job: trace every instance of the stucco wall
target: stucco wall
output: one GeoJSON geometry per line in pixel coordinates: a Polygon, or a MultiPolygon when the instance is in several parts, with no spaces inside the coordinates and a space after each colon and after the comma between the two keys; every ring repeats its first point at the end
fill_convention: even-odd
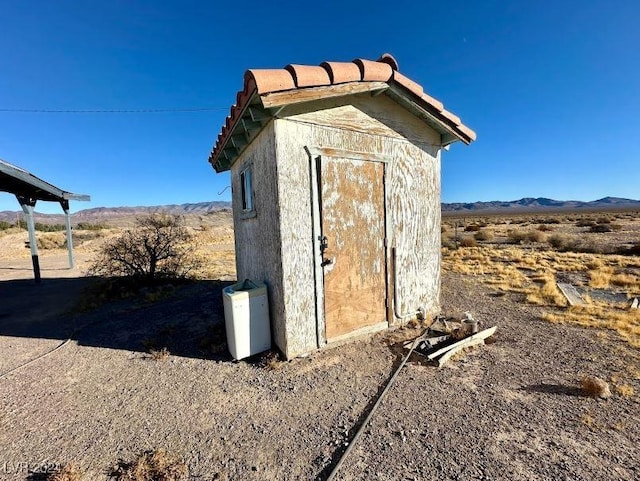
{"type": "Polygon", "coordinates": [[[273,340],[283,352],[287,352],[286,337],[284,330],[284,300],[282,281],[282,256],[279,226],[277,175],[277,167],[275,151],[274,123],[270,122],[235,162],[231,168],[232,200],[235,238],[236,264],[238,280],[251,279],[265,282],[268,286],[271,322],[273,329],[273,340]],[[242,213],[242,194],[240,174],[248,165],[252,166],[253,189],[255,216],[249,217],[242,213]]]}
{"type": "Polygon", "coordinates": [[[309,161],[305,147],[329,147],[352,151],[387,155],[392,159],[387,167],[388,211],[390,230],[387,237],[396,249],[397,275],[395,286],[398,299],[397,312],[403,314],[414,313],[418,307],[423,307],[429,315],[439,312],[440,269],[440,135],[387,97],[349,97],[349,102],[334,100],[318,103],[310,108],[286,108],[281,115],[287,118],[275,120],[277,168],[277,194],[280,207],[279,217],[283,257],[282,270],[284,311],[286,315],[286,355],[292,357],[316,348],[316,328],[314,266],[309,161]]]}

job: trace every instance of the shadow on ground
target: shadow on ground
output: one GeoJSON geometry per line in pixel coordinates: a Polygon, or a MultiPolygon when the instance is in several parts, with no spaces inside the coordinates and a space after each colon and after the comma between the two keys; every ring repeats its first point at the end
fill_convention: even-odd
{"type": "Polygon", "coordinates": [[[98,278],[49,278],[36,285],[33,280],[15,280],[0,282],[0,335],[27,338],[70,339],[77,341],[79,345],[128,350],[144,353],[165,348],[173,355],[220,360],[231,360],[226,347],[222,296],[222,289],[232,282],[215,280],[197,281],[175,286],[165,286],[160,289],[144,290],[125,300],[105,303],[87,312],[79,312],[78,307],[87,296],[96,296],[96,286],[100,286],[98,278]]]}
{"type": "Polygon", "coordinates": [[[542,383],[526,386],[523,390],[530,393],[543,393],[559,395],[574,396],[584,396],[582,391],[579,387],[573,386],[569,386],[560,384],[542,383]]]}

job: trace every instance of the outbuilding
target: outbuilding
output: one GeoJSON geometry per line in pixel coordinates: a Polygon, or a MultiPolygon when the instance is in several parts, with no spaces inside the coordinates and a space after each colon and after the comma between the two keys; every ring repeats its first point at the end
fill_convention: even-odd
{"type": "Polygon", "coordinates": [[[430,316],[439,312],[440,274],[440,182],[442,149],[455,142],[471,143],[477,136],[437,100],[425,93],[420,85],[400,73],[395,59],[386,53],[376,61],[357,59],[351,62],[324,62],[320,66],[290,65],[282,69],[247,70],[242,88],[208,159],[217,172],[231,171],[232,199],[238,279],[260,280],[267,284],[273,340],[288,359],[355,337],[402,324],[419,315],[430,316]]]}

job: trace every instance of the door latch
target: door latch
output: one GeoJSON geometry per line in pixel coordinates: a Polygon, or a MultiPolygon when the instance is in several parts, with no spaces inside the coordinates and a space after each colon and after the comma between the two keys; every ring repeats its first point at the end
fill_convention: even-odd
{"type": "Polygon", "coordinates": [[[320,244],[320,251],[323,258],[322,259],[321,266],[324,267],[333,263],[333,259],[324,258],[324,254],[325,252],[329,247],[329,242],[327,237],[325,236],[321,236],[320,238],[319,236],[320,244]]]}
{"type": "Polygon", "coordinates": [[[320,249],[321,253],[323,253],[327,250],[329,246],[328,242],[328,238],[325,236],[321,236],[319,240],[320,240],[320,249]]]}

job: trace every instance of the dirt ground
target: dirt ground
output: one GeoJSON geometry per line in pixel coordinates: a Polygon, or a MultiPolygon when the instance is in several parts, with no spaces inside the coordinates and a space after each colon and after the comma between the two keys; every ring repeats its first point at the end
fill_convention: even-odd
{"type": "MultiPolygon", "coordinates": [[[[27,479],[27,471],[47,463],[77,462],[86,473],[86,479],[107,479],[110,468],[120,459],[130,460],[143,450],[163,447],[181,455],[188,464],[193,480],[234,479],[325,479],[403,354],[394,342],[415,333],[407,331],[384,334],[287,363],[267,362],[265,356],[233,363],[221,349],[214,353],[203,349],[202,339],[221,331],[220,283],[202,282],[179,288],[160,302],[126,301],[89,314],[65,315],[68,300],[81,286],[66,290],[55,283],[75,282],[62,280],[36,287],[28,283],[0,283],[3,299],[15,289],[32,288],[29,312],[36,312],[43,287],[67,298],[47,314],[27,315],[23,324],[19,312],[4,312],[0,319],[1,373],[59,345],[71,334],[72,341],[46,357],[0,378],[0,479],[27,479]],[[173,353],[166,360],[153,360],[144,350],[144,340],[156,338],[173,353]]],[[[598,331],[541,322],[535,309],[509,296],[494,297],[492,291],[459,274],[445,274],[442,296],[444,310],[451,313],[469,310],[487,326],[498,325],[496,342],[482,347],[440,370],[424,364],[416,355],[402,372],[336,479],[425,479],[575,479],[639,479],[640,419],[637,394],[598,400],[581,396],[575,387],[584,373],[623,381],[639,391],[640,353],[613,335],[601,336],[598,331]]]]}
{"type": "MultiPolygon", "coordinates": [[[[118,460],[131,460],[143,451],[162,447],[183,457],[193,480],[326,480],[405,353],[400,343],[421,331],[402,328],[284,363],[269,353],[236,363],[229,358],[224,341],[221,289],[233,278],[233,237],[229,224],[222,221],[218,227],[197,229],[201,248],[214,253],[209,275],[196,282],[151,291],[83,313],[76,305],[94,280],[83,275],[98,244],[91,241],[77,248],[78,269],[68,270],[65,250],[57,249],[42,251],[43,283],[37,287],[31,279],[29,251],[23,245],[24,232],[1,237],[0,274],[0,480],[41,479],[29,472],[71,461],[79,465],[88,481],[106,479],[118,460]],[[149,350],[166,348],[170,355],[153,358],[149,350]]],[[[416,353],[403,369],[335,480],[557,480],[640,480],[640,350],[613,331],[546,322],[540,319],[548,306],[530,305],[523,294],[486,285],[478,275],[444,271],[441,300],[444,314],[458,315],[467,310],[486,327],[499,326],[493,342],[462,355],[438,371],[416,353]],[[597,375],[611,384],[614,397],[604,400],[582,396],[578,386],[583,375],[597,375]]]]}

